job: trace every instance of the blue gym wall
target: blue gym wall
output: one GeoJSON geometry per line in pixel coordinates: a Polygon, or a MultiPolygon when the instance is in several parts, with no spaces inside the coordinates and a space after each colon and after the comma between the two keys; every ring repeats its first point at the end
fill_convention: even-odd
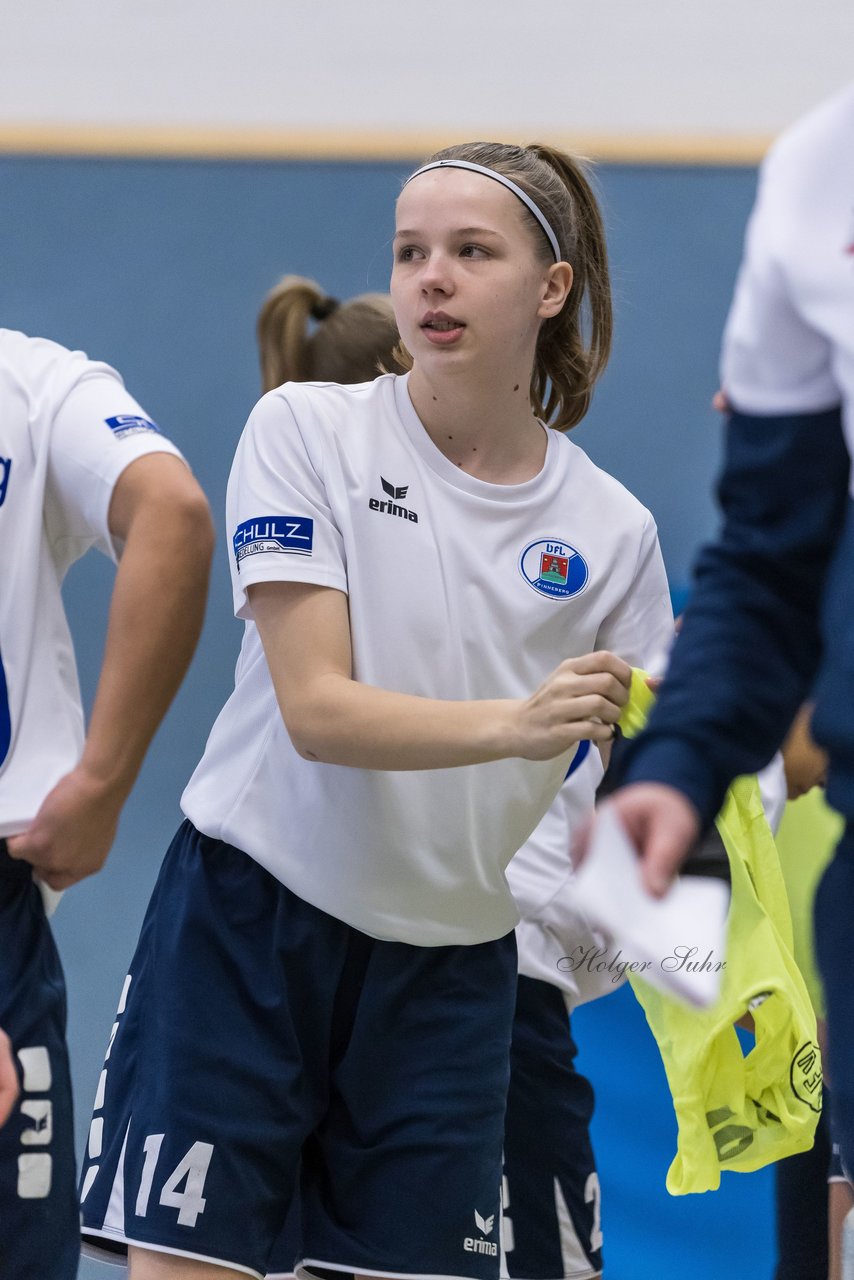
{"type": "MultiPolygon", "coordinates": [[[[145,408],[187,453],[220,522],[229,458],[258,387],[253,320],[265,291],[286,271],[312,275],[338,296],[387,287],[393,198],[409,165],[388,163],[252,163],[53,159],[0,157],[0,324],[56,339],[114,364],[145,408]]],[[[573,437],[652,508],[675,594],[683,593],[695,549],[716,527],[710,491],[719,460],[720,424],[711,409],[719,341],[755,184],[755,171],[737,168],[603,166],[598,176],[606,211],[616,299],[616,339],[613,359],[588,419],[573,437]]],[[[596,1136],[602,1176],[608,1280],[717,1280],[726,1275],[771,1276],[771,1207],[769,1175],[729,1176],[717,1195],[672,1202],[662,1188],[674,1144],[672,1117],[656,1050],[627,991],[578,1013],[576,1028],[584,1065],[598,1089],[596,1136]]],[[[193,669],[158,737],[126,812],[108,869],[68,894],[55,920],[67,974],[80,1148],[115,1003],[159,861],[178,819],[178,797],[229,687],[241,629],[230,616],[227,565],[221,536],[205,632],[193,669]]],[[[100,557],[91,556],[72,571],[66,591],[87,698],[97,673],[112,570],[100,557]]],[[[84,1280],[110,1275],[97,1263],[82,1264],[84,1280]]]]}

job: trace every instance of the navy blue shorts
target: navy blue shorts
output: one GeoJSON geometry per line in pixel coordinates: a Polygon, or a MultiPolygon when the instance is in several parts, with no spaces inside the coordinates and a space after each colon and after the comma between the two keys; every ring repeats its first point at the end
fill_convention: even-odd
{"type": "Polygon", "coordinates": [[[854,1182],[847,1172],[843,1164],[839,1144],[834,1142],[831,1147],[831,1153],[828,1167],[827,1182],[844,1182],[854,1187],[854,1182]]]}
{"type": "Polygon", "coordinates": [[[503,1233],[507,1275],[520,1280],[577,1280],[598,1275],[603,1267],[599,1184],[589,1130],[594,1104],[592,1085],[573,1066],[577,1051],[571,1035],[566,1005],[561,991],[550,984],[520,975],[511,1049],[511,1078],[505,1126],[504,1211],[503,1233]]]}
{"type": "Polygon", "coordinates": [[[0,840],[0,1024],[9,1036],[16,1056],[21,1092],[16,1107],[0,1134],[0,1276],[16,1280],[73,1280],[78,1271],[79,1245],[71,1090],[65,1035],[66,1001],[62,970],[44,908],[29,865],[10,859],[0,840]]]}
{"type": "MultiPolygon", "coordinates": [[[[602,1266],[599,1184],[589,1132],[593,1108],[593,1091],[589,1081],[574,1068],[575,1049],[563,995],[555,986],[520,975],[511,1046],[511,1071],[506,1118],[502,1233],[504,1252],[503,1275],[524,1280],[580,1280],[600,1274],[602,1266]]],[[[277,1280],[290,1274],[299,1251],[299,1209],[295,1204],[269,1261],[269,1274],[277,1280]]]]}
{"type": "Polygon", "coordinates": [[[263,1277],[299,1181],[301,1208],[299,1261],[309,1269],[493,1280],[498,1276],[502,1142],[516,976],[515,935],[481,945],[427,948],[374,940],[304,902],[240,850],[200,834],[186,821],[169,849],[145,919],[102,1075],[81,1189],[85,1238],[105,1247],[134,1244],[230,1266],[263,1277]]]}
{"type": "Polygon", "coordinates": [[[854,1187],[854,1180],[851,1175],[851,1171],[844,1165],[839,1142],[837,1138],[833,1107],[833,1094],[826,1090],[826,1102],[823,1108],[821,1120],[825,1122],[828,1128],[830,1145],[830,1154],[827,1179],[828,1182],[845,1182],[854,1187]]]}
{"type": "Polygon", "coordinates": [[[851,925],[854,918],[854,824],[849,822],[835,853],[825,870],[816,894],[814,908],[816,952],[824,988],[828,1031],[828,1076],[832,1083],[832,1101],[831,1116],[834,1142],[838,1144],[845,1169],[854,1172],[854,986],[850,974],[851,925]]]}
{"type": "Polygon", "coordinates": [[[831,1148],[829,1114],[831,1103],[826,1089],[813,1147],[806,1151],[780,1160],[775,1165],[775,1206],[777,1259],[774,1280],[827,1280],[829,1265],[828,1232],[828,1184],[831,1164],[831,1148]]]}

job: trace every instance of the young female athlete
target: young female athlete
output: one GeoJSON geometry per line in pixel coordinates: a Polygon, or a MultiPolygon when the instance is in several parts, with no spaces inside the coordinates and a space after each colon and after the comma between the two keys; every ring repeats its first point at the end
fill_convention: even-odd
{"type": "Polygon", "coordinates": [[[571,159],[546,148],[476,144],[446,150],[409,179],[398,202],[391,298],[412,372],[359,385],[291,384],[265,395],[251,416],[234,462],[227,505],[236,609],[247,625],[235,684],[184,797],[185,821],[166,857],[122,998],[95,1113],[103,1143],[83,1174],[86,1234],[130,1246],[133,1278],[262,1275],[301,1168],[303,1272],[497,1277],[501,1149],[516,976],[513,903],[503,869],[551,804],[580,740],[607,742],[627,696],[634,635],[669,603],[654,525],[647,511],[560,433],[581,419],[609,349],[612,314],[600,214],[586,180],[571,159]],[[589,339],[581,334],[584,302],[590,312],[589,339]]]}
{"type": "MultiPolygon", "coordinates": [[[[511,1043],[511,1069],[505,1125],[502,1238],[507,1273],[522,1280],[590,1280],[602,1271],[602,1226],[599,1182],[589,1130],[593,1107],[592,1085],[574,1068],[575,1049],[567,1014],[578,1004],[616,987],[613,972],[601,977],[594,961],[603,953],[574,903],[568,854],[573,830],[590,815],[603,770],[601,759],[583,743],[551,808],[507,868],[508,881],[522,919],[516,929],[519,977],[511,1043]]],[[[258,317],[257,334],[264,391],[288,381],[331,380],[347,384],[370,380],[394,367],[399,337],[389,295],[371,294],[340,302],[311,280],[289,274],[266,297],[258,317]]],[[[300,1248],[300,1205],[296,1199],[268,1264],[268,1275],[276,1280],[291,1275],[300,1248]]],[[[633,641],[645,664],[668,646],[672,636],[669,612],[663,609],[640,627],[633,641]]]]}

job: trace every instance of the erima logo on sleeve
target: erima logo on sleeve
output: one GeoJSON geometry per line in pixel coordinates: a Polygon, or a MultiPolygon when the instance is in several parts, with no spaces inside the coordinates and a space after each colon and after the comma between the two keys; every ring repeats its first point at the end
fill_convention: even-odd
{"type": "Polygon", "coordinates": [[[145,433],[161,434],[157,425],[144,417],[137,415],[117,415],[104,420],[113,433],[116,439],[122,439],[129,436],[145,433]]]}
{"type": "Polygon", "coordinates": [[[283,516],[262,516],[240,523],[232,539],[235,558],[239,572],[241,562],[249,556],[266,552],[305,555],[311,555],[313,550],[313,522],[312,518],[283,516]]]}

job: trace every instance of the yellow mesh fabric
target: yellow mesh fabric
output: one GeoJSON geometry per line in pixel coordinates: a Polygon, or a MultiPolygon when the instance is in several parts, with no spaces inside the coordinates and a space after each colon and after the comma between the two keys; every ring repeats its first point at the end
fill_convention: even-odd
{"type": "MultiPolygon", "coordinates": [[[[792,955],[792,924],[777,851],[764,814],[756,778],[739,777],[730,788],[716,824],[730,860],[732,890],[721,996],[712,1008],[698,1011],[656,991],[635,975],[629,978],[661,1052],[678,1124],[677,1151],[666,1178],[667,1191],[675,1195],[718,1189],[722,1169],[747,1172],[811,1147],[821,1107],[821,1061],[816,1036],[816,1021],[805,984],[792,955]],[[734,1025],[749,1010],[755,1022],[755,1045],[745,1057],[734,1025]]],[[[636,671],[620,727],[631,737],[643,727],[653,700],[643,672],[636,671]]]]}
{"type": "Polygon", "coordinates": [[[818,882],[842,834],[844,822],[840,815],[828,806],[821,788],[815,787],[804,796],[787,804],[776,838],[776,842],[792,914],[795,959],[803,975],[817,1017],[824,1017],[824,996],[815,960],[813,926],[813,903],[818,882]]]}

